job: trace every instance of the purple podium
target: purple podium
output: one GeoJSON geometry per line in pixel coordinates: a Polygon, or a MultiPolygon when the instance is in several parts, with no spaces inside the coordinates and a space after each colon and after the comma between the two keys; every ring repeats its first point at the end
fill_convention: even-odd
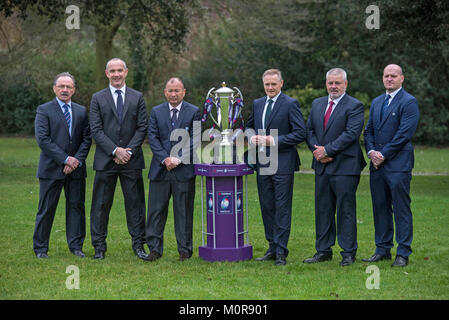
{"type": "Polygon", "coordinates": [[[252,247],[249,243],[248,228],[248,207],[247,184],[247,175],[252,174],[254,171],[244,164],[195,164],[195,174],[201,177],[201,201],[202,223],[202,246],[199,247],[199,256],[206,261],[238,261],[252,259],[252,247]],[[206,210],[207,230],[205,232],[204,221],[204,213],[206,210]],[[204,177],[206,177],[206,189],[204,190],[204,177]],[[246,227],[244,227],[244,210],[246,219],[246,227]],[[207,244],[205,244],[205,234],[207,237],[207,244]],[[243,176],[246,180],[243,184],[243,176]],[[204,197],[205,190],[206,196],[204,197]]]}

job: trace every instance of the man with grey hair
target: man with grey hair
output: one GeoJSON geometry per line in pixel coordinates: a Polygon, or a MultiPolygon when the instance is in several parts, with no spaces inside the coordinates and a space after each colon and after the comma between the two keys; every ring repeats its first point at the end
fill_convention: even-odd
{"type": "Polygon", "coordinates": [[[35,253],[38,258],[48,258],[49,238],[52,225],[62,189],[64,187],[66,202],[66,233],[69,250],[78,257],[85,257],[82,249],[85,236],[85,200],[86,158],[90,149],[91,141],[87,109],[71,100],[71,98],[75,92],[75,79],[69,72],[57,74],[53,84],[53,90],[56,96],[54,100],[38,106],[35,121],[35,136],[41,151],[37,174],[40,186],[39,199],[39,206],[36,218],[33,240],[33,245],[35,253]]]}
{"type": "Polygon", "coordinates": [[[295,146],[305,140],[306,134],[305,124],[298,101],[281,92],[282,87],[284,82],[280,70],[276,69],[270,69],[265,71],[262,78],[266,96],[254,100],[250,116],[245,127],[254,130],[258,133],[250,137],[250,144],[257,147],[256,160],[257,182],[261,213],[266,237],[269,247],[263,256],[255,259],[259,261],[274,260],[276,266],[285,265],[289,251],[287,247],[291,228],[292,205],[294,178],[294,172],[299,170],[300,159],[295,146]],[[270,159],[269,163],[263,162],[264,154],[270,159]],[[274,170],[264,170],[273,166],[274,170]],[[271,157],[277,152],[277,157],[271,157]]]}
{"type": "Polygon", "coordinates": [[[141,146],[145,138],[147,130],[147,117],[145,103],[142,93],[127,87],[125,81],[128,71],[124,60],[113,58],[107,62],[105,73],[110,83],[108,87],[96,93],[92,97],[90,109],[90,123],[93,137],[96,143],[96,149],[93,167],[96,172],[93,189],[91,213],[91,233],[92,243],[95,249],[94,259],[104,259],[106,250],[106,240],[109,215],[112,206],[117,180],[119,177],[124,197],[124,201],[128,230],[132,239],[132,247],[134,252],[140,259],[147,260],[148,256],[143,249],[145,230],[145,199],[142,169],[146,167],[141,146]]]}
{"type": "Polygon", "coordinates": [[[307,124],[307,143],[314,156],[312,166],[315,171],[315,205],[316,253],[313,257],[306,259],[303,263],[315,263],[332,259],[332,247],[335,243],[336,236],[340,246],[343,250],[341,254],[343,258],[340,265],[345,266],[354,264],[357,248],[356,209],[356,193],[361,171],[366,165],[360,145],[359,139],[364,123],[364,108],[362,103],[345,92],[348,84],[346,73],[342,68],[333,68],[326,73],[326,87],[329,95],[318,98],[313,101],[310,115],[307,124]],[[335,212],[337,212],[337,223],[335,223],[335,212]]]}

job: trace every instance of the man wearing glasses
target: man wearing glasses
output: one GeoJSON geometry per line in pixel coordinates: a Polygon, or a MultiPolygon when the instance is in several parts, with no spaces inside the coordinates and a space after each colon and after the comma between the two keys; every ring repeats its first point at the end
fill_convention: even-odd
{"type": "Polygon", "coordinates": [[[48,258],[48,253],[50,233],[62,188],[64,187],[66,202],[66,233],[69,250],[75,255],[81,257],[85,256],[82,250],[85,234],[85,200],[86,158],[90,149],[91,141],[88,117],[86,108],[72,101],[71,98],[75,92],[75,79],[70,73],[64,72],[55,77],[53,88],[56,98],[42,105],[38,106],[35,121],[35,136],[41,151],[37,174],[40,186],[39,203],[33,238],[33,247],[37,258],[48,258]]]}

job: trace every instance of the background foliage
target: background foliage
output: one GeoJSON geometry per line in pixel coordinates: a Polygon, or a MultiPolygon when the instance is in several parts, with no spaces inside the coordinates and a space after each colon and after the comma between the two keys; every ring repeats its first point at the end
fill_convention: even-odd
{"type": "Polygon", "coordinates": [[[103,65],[98,60],[119,56],[127,61],[130,71],[126,84],[144,92],[148,109],[164,100],[162,91],[167,79],[173,76],[183,77],[188,93],[185,99],[201,107],[208,88],[219,86],[224,80],[230,86],[237,86],[243,91],[247,114],[253,99],[264,95],[261,80],[262,72],[270,67],[282,69],[285,82],[283,90],[299,100],[306,119],[314,97],[324,95],[324,79],[326,71],[333,67],[342,67],[347,71],[349,83],[348,93],[363,101],[368,115],[371,100],[384,92],[381,79],[383,68],[390,63],[401,64],[405,75],[404,88],[418,98],[421,116],[415,141],[426,145],[449,145],[449,38],[449,2],[445,0],[384,0],[380,1],[362,0],[330,1],[310,0],[279,0],[275,5],[270,0],[230,0],[223,2],[208,0],[174,1],[153,0],[120,2],[119,16],[115,11],[100,11],[103,6],[114,5],[117,1],[78,1],[81,13],[80,30],[65,29],[65,1],[24,1],[10,1],[0,4],[0,78],[9,80],[0,82],[0,133],[32,133],[32,115],[38,103],[54,98],[51,86],[54,75],[63,71],[70,71],[77,78],[77,92],[74,100],[88,107],[92,93],[98,90],[98,76],[103,77],[103,65]],[[365,23],[370,14],[365,11],[369,5],[378,5],[380,12],[380,29],[368,29],[365,23]],[[112,32],[111,48],[99,58],[102,49],[98,44],[102,39],[98,32],[101,22],[104,34],[112,32]],[[112,26],[114,18],[121,22],[112,26]],[[20,18],[25,11],[26,19],[20,18]]]}

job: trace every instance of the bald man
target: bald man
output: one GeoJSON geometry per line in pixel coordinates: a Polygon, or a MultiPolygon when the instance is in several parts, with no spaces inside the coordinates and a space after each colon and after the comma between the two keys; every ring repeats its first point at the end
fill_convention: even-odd
{"type": "Polygon", "coordinates": [[[195,180],[193,160],[192,156],[193,146],[192,142],[194,121],[199,121],[201,116],[199,108],[183,100],[186,92],[182,80],[178,78],[170,78],[163,92],[168,101],[152,108],[149,122],[148,133],[149,144],[153,154],[152,160],[148,176],[150,180],[148,206],[148,217],[145,232],[147,244],[150,250],[149,260],[153,261],[160,258],[163,253],[163,234],[168,214],[169,198],[173,197],[174,225],[180,262],[190,258],[192,254],[192,240],[193,214],[195,190],[195,180]],[[174,145],[178,146],[179,140],[171,141],[171,134],[177,137],[187,136],[191,139],[183,139],[191,145],[176,152],[172,152],[174,145]],[[191,154],[184,154],[185,150],[189,150],[191,154]]]}
{"type": "Polygon", "coordinates": [[[93,137],[96,143],[96,148],[93,167],[96,172],[94,180],[91,211],[91,232],[92,244],[95,249],[94,259],[104,259],[107,247],[106,240],[108,229],[109,214],[113,203],[117,181],[119,178],[124,198],[124,204],[128,229],[131,236],[133,250],[137,257],[146,261],[148,257],[143,248],[145,231],[145,198],[142,171],[145,166],[143,152],[141,146],[145,138],[147,130],[147,118],[145,102],[142,93],[127,86],[125,81],[128,73],[128,69],[125,62],[118,58],[113,58],[107,62],[105,73],[109,80],[109,86],[93,95],[90,108],[90,125],[93,137]]]}
{"type": "Polygon", "coordinates": [[[397,252],[393,267],[402,267],[408,265],[408,257],[412,252],[411,245],[413,233],[412,213],[410,207],[410,190],[411,174],[414,163],[414,151],[411,141],[417,127],[419,119],[418,101],[402,88],[404,77],[401,66],[392,64],[385,67],[383,74],[383,82],[386,92],[373,100],[371,105],[369,119],[364,134],[366,152],[371,161],[370,168],[370,185],[374,218],[376,251],[372,257],[362,260],[366,262],[373,262],[392,259],[390,251],[393,246],[393,236],[396,229],[397,252]],[[393,217],[395,226],[393,227],[393,217]]]}

